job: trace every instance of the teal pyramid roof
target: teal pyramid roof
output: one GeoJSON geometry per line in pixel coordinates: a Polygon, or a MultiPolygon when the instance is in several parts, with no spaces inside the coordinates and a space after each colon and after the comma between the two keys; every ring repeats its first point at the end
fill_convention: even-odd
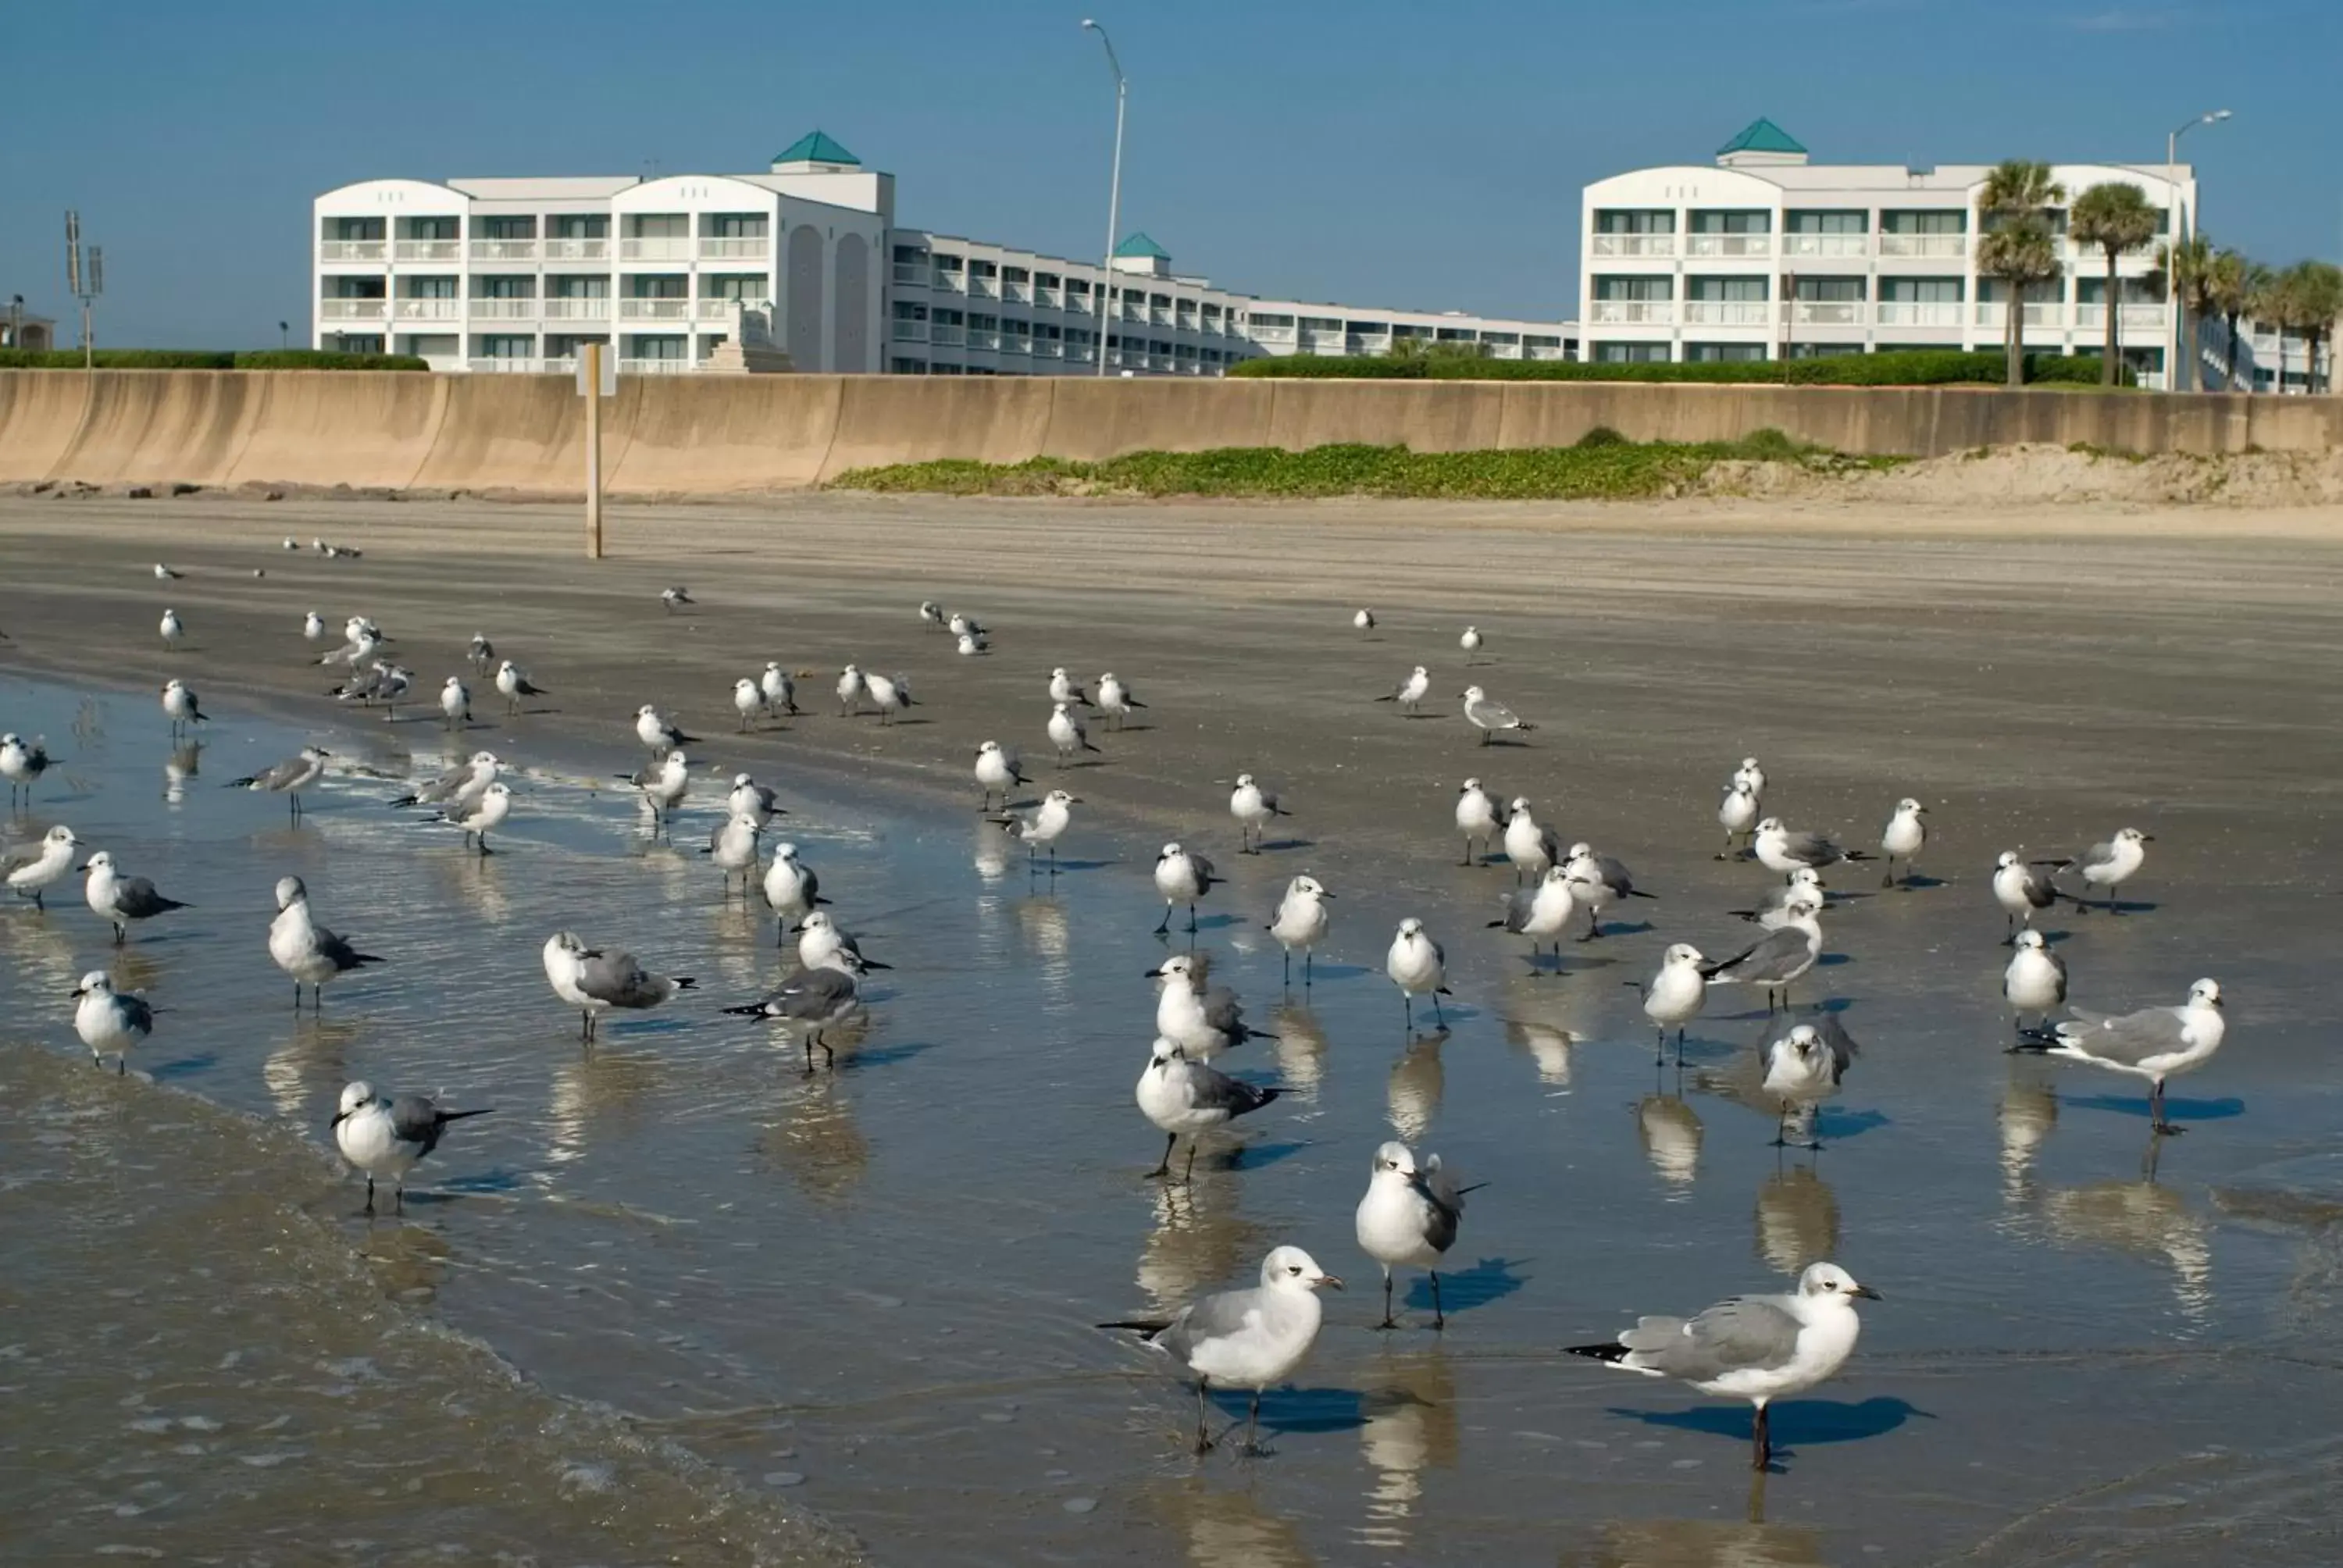
{"type": "Polygon", "coordinates": [[[1770,120],[1760,116],[1718,150],[1718,156],[1745,151],[1805,155],[1808,150],[1770,120]]]}
{"type": "Polygon", "coordinates": [[[824,132],[817,128],[799,139],[773,158],[774,163],[804,162],[825,163],[859,166],[860,160],[824,132]]]}
{"type": "Polygon", "coordinates": [[[1151,257],[1170,260],[1170,254],[1142,231],[1133,233],[1116,246],[1113,255],[1118,257],[1151,257]]]}

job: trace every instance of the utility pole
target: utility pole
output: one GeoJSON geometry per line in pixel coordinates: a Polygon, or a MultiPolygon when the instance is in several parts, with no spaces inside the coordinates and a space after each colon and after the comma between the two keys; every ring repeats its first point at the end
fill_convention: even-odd
{"type": "Polygon", "coordinates": [[[91,246],[85,259],[77,210],[68,210],[65,216],[69,292],[79,299],[85,371],[94,367],[94,344],[92,324],[92,305],[103,291],[103,247],[91,246]]]}
{"type": "Polygon", "coordinates": [[[1096,20],[1085,18],[1081,26],[1099,34],[1116,83],[1116,118],[1111,166],[1109,227],[1104,263],[1105,282],[1098,300],[1100,327],[1097,346],[1097,375],[1106,376],[1107,312],[1114,295],[1114,253],[1118,242],[1120,184],[1124,133],[1127,84],[1107,31],[1096,20]]]}

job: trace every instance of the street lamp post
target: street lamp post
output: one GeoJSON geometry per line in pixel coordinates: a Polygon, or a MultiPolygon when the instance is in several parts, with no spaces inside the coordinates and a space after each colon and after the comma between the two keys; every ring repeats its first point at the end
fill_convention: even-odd
{"type": "Polygon", "coordinates": [[[1111,282],[1119,222],[1120,184],[1128,85],[1111,41],[1104,28],[1096,20],[1084,18],[1081,27],[1098,33],[1116,83],[1116,116],[1111,181],[1109,229],[1104,261],[1106,279],[1098,297],[1097,375],[1106,375],[1107,311],[1114,291],[1111,282]]]}
{"type": "MultiPolygon", "coordinates": [[[[2177,209],[2181,200],[2177,185],[2177,154],[2179,138],[2196,126],[2226,121],[2232,117],[2232,110],[2222,108],[2195,116],[2168,132],[2166,168],[2168,201],[2177,209]]],[[[2178,371],[2181,351],[2183,304],[2167,268],[2167,285],[2171,308],[2165,387],[2167,392],[2181,390],[2178,371]]],[[[2173,215],[2180,220],[2167,225],[2174,247],[2194,236],[2196,216],[2193,207],[2173,215]]],[[[2192,383],[2197,379],[2197,368],[2191,360],[2189,379],[2192,383]]],[[[2119,309],[2118,300],[2112,299],[2107,304],[2109,310],[2119,309]]]]}

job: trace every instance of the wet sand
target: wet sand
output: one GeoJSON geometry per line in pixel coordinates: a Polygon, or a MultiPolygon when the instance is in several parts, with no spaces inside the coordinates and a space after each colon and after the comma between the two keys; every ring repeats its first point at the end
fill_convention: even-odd
{"type": "MultiPolygon", "coordinates": [[[[821,498],[762,508],[613,508],[613,559],[579,561],[571,508],[79,501],[0,504],[0,666],[143,688],[180,671],[229,716],[203,766],[213,781],[311,731],[390,773],[478,744],[553,765],[515,853],[479,871],[387,835],[353,779],[294,838],[273,803],[214,790],[166,833],[131,786],[165,755],[151,697],[123,689],[99,705],[86,788],[43,811],[137,835],[138,868],[206,908],[184,941],[133,948],[196,1000],[166,1060],[185,1087],[317,1135],[345,1069],[510,1105],[426,1178],[473,1194],[377,1232],[341,1189],[314,1202],[396,1292],[401,1251],[428,1251],[423,1305],[565,1398],[597,1401],[753,1486],[779,1465],[812,1477],[791,1493],[895,1560],[1832,1562],[2325,1561],[2337,1526],[2330,1423],[2343,1179],[2326,1152],[2342,1104],[2328,993],[2343,559],[2329,517],[2084,514],[1864,518],[1822,509],[1062,506],[821,498]],[[899,963],[855,1066],[801,1085],[706,1014],[677,1014],[583,1064],[534,967],[544,929],[575,918],[699,966],[713,1003],[759,984],[770,928],[718,907],[704,863],[628,840],[576,780],[635,761],[628,716],[647,700],[709,739],[698,757],[783,780],[848,919],[899,963]],[[1775,1153],[1741,1075],[1767,1023],[1728,996],[1696,1030],[1691,1070],[1655,1076],[1630,990],[1675,935],[1721,946],[1764,872],[1714,861],[1715,787],[1745,751],[1766,760],[1770,809],[1864,842],[1907,791],[1936,814],[1921,890],[1838,878],[1826,989],[1866,1048],[1815,1160],[1775,1153]],[[2061,917],[2078,1001],[2131,1006],[2218,974],[2231,996],[2231,1045],[2174,1098],[2189,1135],[2144,1159],[2144,1101],[2127,1082],[2002,1057],[1993,853],[2074,849],[2127,821],[2158,834],[2130,915],[2061,917]],[[1230,1161],[1169,1195],[1138,1179],[1160,1146],[1127,1102],[1149,1031],[1147,863],[1165,836],[1199,842],[1235,878],[1201,939],[1281,1040],[1244,1069],[1290,1090],[1230,1161]],[[1828,1253],[1886,1292],[1848,1376],[1780,1412],[1789,1464],[1754,1494],[1741,1464],[1746,1412],[1559,1359],[1553,1348],[1777,1278],[1828,1253]],[[1283,1239],[1354,1279],[1297,1392],[1272,1401],[1279,1455],[1253,1470],[1177,1453],[1181,1392],[1086,1326],[1243,1279],[1283,1239]],[[1457,865],[1450,803],[1468,773],[1626,859],[1662,899],[1543,980],[1483,922],[1510,876],[1457,865]],[[1035,888],[976,818],[966,759],[988,735],[1018,744],[1047,787],[1044,680],[1056,664],[1121,672],[1151,708],[1071,783],[1090,808],[1060,888],[1035,888]],[[1467,1216],[1446,1335],[1368,1333],[1373,1271],[1349,1238],[1369,1151],[1386,1135],[1419,1138],[1493,1184],[1467,1216]],[[322,703],[297,626],[307,608],[388,627],[428,691],[483,629],[554,693],[542,710],[447,741],[322,703]],[[255,936],[249,849],[301,865],[335,913],[416,953],[291,1033],[255,936]],[[1252,921],[1306,867],[1344,895],[1316,993],[1286,999],[1252,921]],[[1393,920],[1416,913],[1451,947],[1455,1033],[1409,1038],[1379,968],[1393,920]],[[1476,679],[1540,725],[1523,744],[1480,749],[1454,712],[1465,620],[1490,637],[1476,679]],[[802,670],[803,719],[766,735],[730,735],[729,683],[771,658],[802,670]],[[925,723],[842,722],[823,699],[843,662],[910,674],[925,723]],[[1238,862],[1221,779],[1255,770],[1296,809],[1259,862],[1238,862]],[[970,609],[997,632],[993,654],[964,660],[914,618],[921,597],[970,609]],[[1370,700],[1417,661],[1435,668],[1433,716],[1411,721],[1370,700]],[[510,1018],[451,1010],[465,984],[511,984],[510,1018]],[[208,977],[215,950],[262,977],[265,1010],[208,977]],[[279,552],[286,531],[364,547],[357,563],[279,552]],[[165,657],[152,629],[166,601],[189,618],[192,649],[165,657]],[[674,581],[705,603],[670,618],[655,595],[674,581]]],[[[106,959],[81,910],[8,926],[26,980],[106,959]]]]}

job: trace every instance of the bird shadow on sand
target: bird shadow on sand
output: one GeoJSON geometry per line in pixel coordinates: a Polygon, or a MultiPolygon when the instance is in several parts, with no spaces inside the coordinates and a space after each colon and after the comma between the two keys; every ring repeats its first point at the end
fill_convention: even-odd
{"type": "MultiPolygon", "coordinates": [[[[1453,1317],[1510,1295],[1523,1288],[1527,1277],[1515,1271],[1527,1260],[1510,1260],[1502,1257],[1480,1260],[1468,1269],[1441,1271],[1440,1305],[1445,1315],[1453,1317]]],[[[1409,1285],[1403,1303],[1410,1311],[1431,1312],[1434,1305],[1429,1277],[1419,1273],[1409,1285]]]]}
{"type": "Polygon", "coordinates": [[[1817,1112],[1811,1129],[1811,1137],[1815,1141],[1827,1144],[1841,1141],[1891,1124],[1892,1119],[1884,1112],[1874,1110],[1854,1111],[1835,1107],[1825,1107],[1817,1112]]]}
{"type": "MultiPolygon", "coordinates": [[[[1359,1430],[1366,1424],[1366,1397],[1357,1391],[1337,1388],[1286,1388],[1265,1391],[1262,1397],[1262,1425],[1265,1432],[1290,1433],[1327,1433],[1359,1430]]],[[[1230,1419],[1242,1424],[1247,1414],[1252,1395],[1246,1391],[1215,1388],[1209,1394],[1214,1405],[1230,1419]]]]}
{"type": "MultiPolygon", "coordinates": [[[[1199,915],[1195,929],[1199,932],[1221,930],[1246,923],[1243,916],[1228,913],[1199,915]]],[[[1180,928],[1182,934],[1188,934],[1183,928],[1180,928]]]]}
{"type": "Polygon", "coordinates": [[[1258,1170],[1283,1161],[1310,1146],[1301,1141],[1262,1141],[1230,1145],[1220,1148],[1208,1148],[1198,1156],[1197,1166],[1200,1171],[1224,1172],[1258,1170]]]}
{"type": "Polygon", "coordinates": [[[1817,956],[1815,968],[1835,968],[1845,965],[1854,961],[1851,956],[1844,953],[1825,953],[1817,956]]]}
{"type": "Polygon", "coordinates": [[[838,1069],[842,1071],[890,1066],[913,1059],[936,1048],[939,1041],[906,1041],[875,1049],[848,1047],[840,1050],[837,1059],[838,1069]]]}
{"type": "MultiPolygon", "coordinates": [[[[2165,1102],[2166,1119],[2176,1123],[2184,1121],[2223,1121],[2241,1116],[2247,1108],[2241,1099],[2188,1100],[2167,1097],[2165,1102]]],[[[2079,1110],[2102,1111],[2146,1120],[2150,1112],[2147,1097],[2135,1098],[2115,1095],[2060,1096],[2060,1104],[2079,1110]]]]}
{"type": "Polygon", "coordinates": [[[1913,872],[1883,886],[1881,891],[1896,890],[1911,891],[1933,890],[1949,885],[1946,880],[1922,873],[1913,872]]]}
{"type": "Polygon", "coordinates": [[[2122,915],[2153,912],[2160,907],[2153,902],[2126,902],[2113,899],[2103,900],[2072,900],[2073,906],[2078,914],[2105,913],[2122,915]]]}
{"type": "MultiPolygon", "coordinates": [[[[1899,1428],[1914,1417],[1935,1419],[1934,1415],[1900,1398],[1882,1396],[1858,1402],[1805,1400],[1776,1401],[1770,1407],[1770,1425],[1776,1460],[1795,1455],[1797,1445],[1856,1442],[1878,1437],[1899,1428]]],[[[1742,1445],[1751,1442],[1754,1413],[1748,1406],[1715,1404],[1677,1411],[1649,1411],[1611,1406],[1606,1412],[1654,1426],[1730,1439],[1742,1445]]]]}
{"type": "MultiPolygon", "coordinates": [[[[1054,863],[1058,872],[1066,873],[1101,869],[1124,863],[1118,859],[1080,859],[1061,858],[1054,863]]],[[[1035,863],[1034,874],[1046,879],[1051,863],[1045,859],[1035,863]]]]}
{"type": "Polygon", "coordinates": [[[146,1070],[146,1074],[151,1081],[161,1083],[195,1076],[216,1067],[219,1060],[218,1053],[206,1053],[153,1065],[146,1070]]]}
{"type": "MultiPolygon", "coordinates": [[[[1332,980],[1355,979],[1375,971],[1363,965],[1329,963],[1322,965],[1313,965],[1311,971],[1312,979],[1322,976],[1332,980]]],[[[1298,985],[1287,989],[1301,989],[1298,985]]]]}
{"type": "Polygon", "coordinates": [[[1604,940],[1614,937],[1646,934],[1656,929],[1651,920],[1632,923],[1621,922],[1604,922],[1601,927],[1601,938],[1581,937],[1582,941],[1604,940]]]}
{"type": "Polygon", "coordinates": [[[1276,840],[1266,840],[1256,846],[1256,853],[1265,853],[1314,848],[1316,841],[1297,836],[1289,836],[1276,840]]]}
{"type": "Polygon", "coordinates": [[[469,1196],[492,1195],[518,1191],[529,1182],[529,1176],[520,1170],[500,1167],[490,1171],[475,1172],[438,1181],[428,1191],[410,1191],[405,1199],[408,1205],[454,1202],[469,1196]]]}
{"type": "Polygon", "coordinates": [[[647,1036],[669,1035],[686,1031],[695,1027],[695,1020],[688,1015],[625,1020],[608,1020],[597,1031],[597,1041],[620,1040],[647,1036]]]}

